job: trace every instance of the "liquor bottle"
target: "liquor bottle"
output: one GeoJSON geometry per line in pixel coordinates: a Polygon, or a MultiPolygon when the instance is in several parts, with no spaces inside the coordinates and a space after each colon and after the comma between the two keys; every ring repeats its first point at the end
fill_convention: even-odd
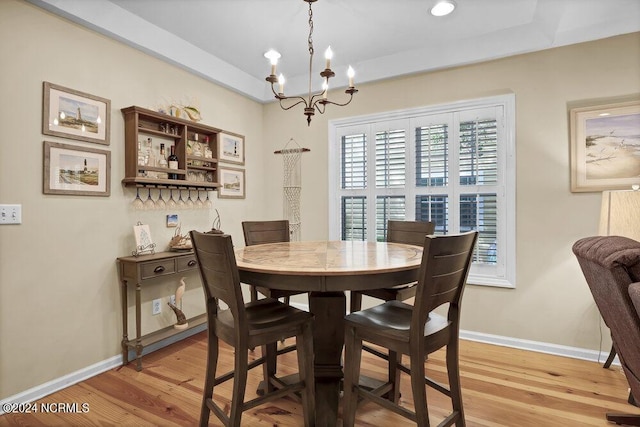
{"type": "Polygon", "coordinates": [[[165,147],[164,143],[160,143],[160,155],[158,161],[158,167],[167,168],[168,164],[165,153],[165,147]]]}
{"type": "MultiPolygon", "coordinates": [[[[172,169],[177,170],[178,168],[179,159],[177,155],[175,153],[175,145],[173,145],[169,148],[171,153],[168,159],[168,163],[169,169],[172,169]]],[[[169,173],[168,177],[170,178],[168,179],[178,179],[178,174],[173,173],[169,173]]]]}

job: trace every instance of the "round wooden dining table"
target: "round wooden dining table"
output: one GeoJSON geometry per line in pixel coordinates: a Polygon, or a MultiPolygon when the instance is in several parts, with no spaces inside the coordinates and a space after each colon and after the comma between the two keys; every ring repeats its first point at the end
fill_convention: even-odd
{"type": "Polygon", "coordinates": [[[341,357],[344,341],[344,317],[346,313],[345,291],[385,288],[412,282],[417,279],[422,256],[422,247],[396,243],[352,241],[303,241],[265,244],[248,246],[235,251],[237,265],[242,283],[274,289],[304,291],[309,293],[309,311],[315,315],[314,340],[316,395],[316,426],[337,426],[340,386],[343,375],[341,357]]]}

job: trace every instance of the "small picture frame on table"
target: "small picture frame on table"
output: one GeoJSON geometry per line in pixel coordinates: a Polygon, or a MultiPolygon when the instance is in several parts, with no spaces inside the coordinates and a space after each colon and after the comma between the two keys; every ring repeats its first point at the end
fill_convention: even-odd
{"type": "Polygon", "coordinates": [[[136,245],[136,249],[132,253],[132,255],[137,256],[147,253],[154,254],[156,245],[153,241],[151,235],[149,225],[138,222],[133,228],[134,229],[134,233],[136,245]]]}

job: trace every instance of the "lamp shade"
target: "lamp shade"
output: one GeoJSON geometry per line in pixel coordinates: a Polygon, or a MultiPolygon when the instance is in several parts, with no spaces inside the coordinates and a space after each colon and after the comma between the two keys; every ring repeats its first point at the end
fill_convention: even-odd
{"type": "Polygon", "coordinates": [[[599,231],[599,235],[615,235],[627,237],[640,242],[640,190],[622,190],[620,191],[603,191],[599,231]]]}

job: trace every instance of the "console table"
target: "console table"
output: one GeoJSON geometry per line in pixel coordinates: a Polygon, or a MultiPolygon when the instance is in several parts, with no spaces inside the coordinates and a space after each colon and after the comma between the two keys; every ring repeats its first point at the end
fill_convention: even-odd
{"type": "MultiPolygon", "coordinates": [[[[123,366],[128,363],[128,352],[130,348],[136,350],[137,372],[142,369],[141,357],[144,347],[172,336],[185,330],[178,330],[171,326],[141,336],[141,287],[156,278],[180,274],[197,268],[197,261],[193,252],[160,252],[151,255],[129,256],[117,258],[119,276],[122,288],[122,302],[123,336],[121,344],[122,348],[123,366]],[[135,322],[136,334],[135,339],[128,339],[128,307],[127,288],[128,284],[135,284],[135,322]]],[[[207,322],[206,313],[187,320],[189,324],[189,329],[207,322]]]]}

